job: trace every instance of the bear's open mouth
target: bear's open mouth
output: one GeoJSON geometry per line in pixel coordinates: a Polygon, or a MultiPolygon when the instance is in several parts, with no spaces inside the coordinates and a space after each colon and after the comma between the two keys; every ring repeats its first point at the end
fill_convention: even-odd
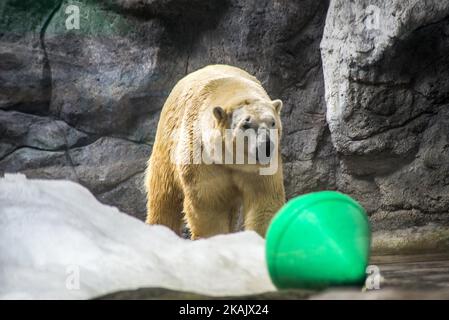
{"type": "Polygon", "coordinates": [[[269,163],[271,159],[274,149],[274,143],[270,140],[268,140],[263,143],[257,147],[256,152],[256,162],[264,165],[269,163]]]}

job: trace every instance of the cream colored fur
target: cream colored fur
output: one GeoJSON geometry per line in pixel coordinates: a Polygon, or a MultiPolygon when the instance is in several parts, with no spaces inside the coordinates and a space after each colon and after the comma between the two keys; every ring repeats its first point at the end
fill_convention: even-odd
{"type": "Polygon", "coordinates": [[[183,218],[187,221],[194,239],[213,236],[217,234],[233,232],[240,208],[242,208],[245,229],[254,230],[263,236],[271,219],[278,209],[284,204],[285,198],[282,173],[282,163],[279,156],[279,168],[274,175],[259,175],[258,165],[196,164],[185,164],[190,160],[193,146],[199,142],[206,152],[215,139],[221,138],[213,133],[228,128],[238,113],[250,114],[259,122],[267,115],[274,115],[277,126],[281,129],[280,117],[271,100],[257,79],[241,69],[224,65],[212,65],[192,73],[178,82],[167,99],[161,114],[151,157],[148,162],[145,180],[147,192],[147,223],[166,225],[180,235],[183,218]],[[227,114],[226,121],[220,122],[214,117],[213,108],[219,105],[227,114]],[[173,133],[180,133],[178,139],[173,139],[173,133]],[[174,163],[173,156],[178,159],[178,164],[174,163]]]}

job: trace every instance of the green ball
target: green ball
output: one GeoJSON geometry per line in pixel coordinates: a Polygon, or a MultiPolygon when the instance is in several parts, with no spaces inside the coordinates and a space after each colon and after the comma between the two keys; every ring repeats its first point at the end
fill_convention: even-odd
{"type": "Polygon", "coordinates": [[[361,205],[350,197],[341,193],[332,191],[324,191],[307,194],[293,199],[283,206],[273,219],[268,229],[266,237],[266,258],[270,276],[274,284],[279,288],[323,288],[329,286],[358,285],[364,282],[366,275],[366,268],[369,260],[371,236],[370,225],[365,211],[361,205]]]}

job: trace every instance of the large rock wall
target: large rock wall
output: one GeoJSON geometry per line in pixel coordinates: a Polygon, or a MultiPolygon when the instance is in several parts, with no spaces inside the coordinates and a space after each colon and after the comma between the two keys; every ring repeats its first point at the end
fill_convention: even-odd
{"type": "Polygon", "coordinates": [[[323,189],[337,189],[352,195],[368,209],[376,228],[387,229],[436,222],[448,223],[448,125],[446,105],[448,101],[448,6],[440,1],[335,1],[237,0],[205,1],[144,0],[60,1],[4,0],[0,8],[0,172],[23,172],[29,177],[66,178],[79,182],[89,188],[101,201],[142,219],[146,213],[142,182],[145,163],[150,154],[160,110],[173,85],[186,74],[208,64],[225,63],[244,68],[258,77],[272,97],[284,99],[283,121],[284,127],[283,148],[285,183],[288,197],[323,189]],[[66,30],[66,7],[71,4],[79,5],[81,15],[80,30],[66,30]]]}
{"type": "Polygon", "coordinates": [[[374,215],[372,219],[385,228],[394,228],[407,225],[421,225],[431,221],[449,223],[449,151],[448,147],[449,125],[448,111],[449,96],[449,2],[433,0],[423,1],[362,1],[352,2],[334,0],[330,6],[321,46],[324,70],[327,106],[327,117],[333,145],[339,154],[339,176],[336,187],[359,198],[374,215]]]}

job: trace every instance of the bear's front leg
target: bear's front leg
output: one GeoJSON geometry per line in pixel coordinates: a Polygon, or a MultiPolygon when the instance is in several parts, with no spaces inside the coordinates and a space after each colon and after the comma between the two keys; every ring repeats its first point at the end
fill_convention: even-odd
{"type": "Polygon", "coordinates": [[[231,232],[232,215],[228,207],[212,205],[214,203],[199,203],[189,197],[186,197],[184,204],[185,217],[191,232],[191,239],[196,240],[202,238],[206,238],[220,234],[226,234],[231,232]]]}
{"type": "Polygon", "coordinates": [[[181,181],[185,196],[184,201],[183,209],[185,217],[191,232],[193,240],[202,238],[206,238],[220,234],[225,234],[234,231],[235,217],[241,205],[238,189],[234,186],[230,175],[224,167],[220,166],[209,166],[201,165],[199,166],[187,166],[179,167],[181,181]]]}
{"type": "Polygon", "coordinates": [[[285,203],[285,193],[282,178],[275,176],[259,176],[251,181],[247,181],[246,187],[243,192],[244,194],[243,205],[245,230],[253,230],[263,237],[265,237],[266,232],[272,218],[285,203]]]}
{"type": "Polygon", "coordinates": [[[173,170],[171,164],[166,160],[156,156],[156,152],[152,156],[149,162],[145,177],[145,182],[147,193],[147,214],[146,223],[150,224],[165,225],[178,235],[181,235],[182,217],[182,210],[183,196],[182,191],[178,186],[175,180],[173,170]]]}

